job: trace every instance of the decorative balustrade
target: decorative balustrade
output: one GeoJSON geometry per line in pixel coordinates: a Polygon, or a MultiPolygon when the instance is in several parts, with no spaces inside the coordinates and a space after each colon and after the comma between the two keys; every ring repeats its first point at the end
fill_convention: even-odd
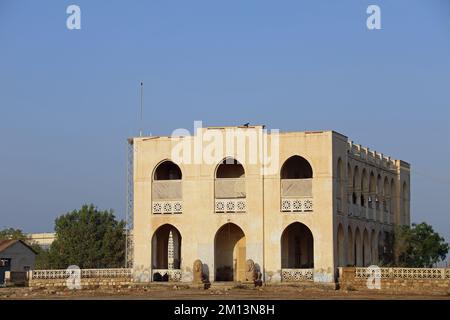
{"type": "MultiPolygon", "coordinates": [[[[131,278],[132,274],[132,269],[80,269],[81,278],[103,278],[107,279],[120,278],[131,278]]],[[[73,273],[75,269],[62,269],[58,270],[31,270],[31,279],[67,279],[73,273]]]]}
{"type": "Polygon", "coordinates": [[[181,214],[183,210],[182,193],[182,180],[160,180],[158,181],[153,181],[152,186],[152,214],[181,214]]]}
{"type": "Polygon", "coordinates": [[[281,211],[284,212],[302,212],[306,213],[309,212],[313,212],[313,198],[311,197],[306,197],[304,198],[298,198],[294,199],[286,198],[281,199],[281,211]]]}
{"type": "Polygon", "coordinates": [[[281,278],[283,282],[296,282],[309,281],[313,281],[314,269],[282,269],[281,272],[281,278]]]}
{"type": "Polygon", "coordinates": [[[215,202],[215,212],[218,213],[244,213],[248,210],[247,209],[246,199],[216,199],[215,202]]]}
{"type": "Polygon", "coordinates": [[[183,210],[183,203],[180,199],[175,201],[153,201],[152,206],[152,213],[155,214],[181,214],[183,210]]]}
{"type": "Polygon", "coordinates": [[[153,269],[152,272],[152,277],[153,281],[158,281],[156,280],[155,279],[155,275],[159,274],[161,277],[161,281],[166,277],[167,277],[167,281],[172,282],[180,282],[182,278],[182,271],[179,269],[153,269]]]}
{"type": "MultiPolygon", "coordinates": [[[[381,274],[381,279],[450,279],[450,269],[434,268],[380,268],[381,274]]],[[[374,273],[374,269],[366,268],[356,268],[356,278],[366,279],[370,277],[374,273]]]]}

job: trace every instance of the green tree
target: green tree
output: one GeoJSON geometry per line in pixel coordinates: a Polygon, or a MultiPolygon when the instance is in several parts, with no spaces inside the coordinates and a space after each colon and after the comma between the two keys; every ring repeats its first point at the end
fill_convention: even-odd
{"type": "Polygon", "coordinates": [[[76,265],[82,268],[110,268],[123,267],[125,256],[125,222],[116,220],[112,210],[108,211],[99,211],[93,204],[82,206],[81,210],[76,210],[58,217],[55,221],[56,240],[52,243],[49,253],[49,261],[52,268],[66,268],[71,265],[76,265]]]}
{"type": "Polygon", "coordinates": [[[0,240],[26,240],[26,236],[23,232],[22,230],[13,228],[6,228],[0,231],[0,240]]]}
{"type": "Polygon", "coordinates": [[[431,267],[436,263],[445,259],[450,247],[448,243],[446,243],[444,238],[434,231],[432,226],[425,223],[421,223],[419,224],[413,224],[412,227],[406,226],[397,227],[394,232],[393,250],[394,262],[394,266],[405,267],[414,267],[418,268],[425,267],[431,267]]]}

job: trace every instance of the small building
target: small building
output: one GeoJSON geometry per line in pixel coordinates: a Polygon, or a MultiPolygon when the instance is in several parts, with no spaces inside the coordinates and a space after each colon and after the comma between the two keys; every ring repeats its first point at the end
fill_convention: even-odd
{"type": "Polygon", "coordinates": [[[3,284],[5,280],[5,272],[25,272],[34,269],[35,265],[35,258],[37,253],[25,242],[21,240],[0,240],[0,284],[3,284]]]}

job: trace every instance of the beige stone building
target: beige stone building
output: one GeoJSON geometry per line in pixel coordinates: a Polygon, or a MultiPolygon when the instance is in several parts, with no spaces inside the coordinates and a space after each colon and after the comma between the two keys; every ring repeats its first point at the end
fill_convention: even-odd
{"type": "Polygon", "coordinates": [[[203,270],[210,281],[245,281],[246,260],[253,259],[265,282],[313,281],[331,283],[335,281],[337,267],[350,265],[365,266],[377,264],[385,248],[384,241],[395,224],[410,224],[410,167],[408,163],[394,159],[356,144],[343,135],[333,131],[275,133],[266,131],[263,126],[246,126],[242,127],[217,127],[199,128],[194,135],[183,135],[139,137],[129,140],[133,145],[134,231],[134,270],[148,270],[152,280],[191,281],[193,261],[200,259],[204,265],[203,270]],[[233,130],[239,132],[237,139],[231,139],[233,130]],[[210,148],[212,141],[216,142],[217,149],[210,148]],[[257,141],[256,146],[252,142],[255,136],[257,141]]]}

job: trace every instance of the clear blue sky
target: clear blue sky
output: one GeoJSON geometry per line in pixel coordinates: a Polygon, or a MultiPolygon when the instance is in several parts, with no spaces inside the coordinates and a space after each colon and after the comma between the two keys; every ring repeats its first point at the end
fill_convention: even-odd
{"type": "Polygon", "coordinates": [[[119,217],[124,217],[125,189],[126,138],[138,133],[139,81],[145,82],[145,134],[169,134],[175,128],[192,128],[193,120],[202,120],[205,125],[233,125],[247,122],[258,123],[283,130],[335,130],[345,134],[356,142],[412,163],[412,221],[427,221],[450,240],[450,134],[450,1],[444,0],[265,1],[259,0],[191,1],[42,1],[0,0],[0,227],[11,226],[30,232],[52,231],[55,217],[87,203],[93,203],[103,209],[113,208],[119,217]],[[66,27],[66,6],[75,3],[82,8],[82,30],[69,31],[66,27]],[[382,11],[382,31],[369,31],[366,27],[366,9],[369,4],[378,4],[382,11]]]}

